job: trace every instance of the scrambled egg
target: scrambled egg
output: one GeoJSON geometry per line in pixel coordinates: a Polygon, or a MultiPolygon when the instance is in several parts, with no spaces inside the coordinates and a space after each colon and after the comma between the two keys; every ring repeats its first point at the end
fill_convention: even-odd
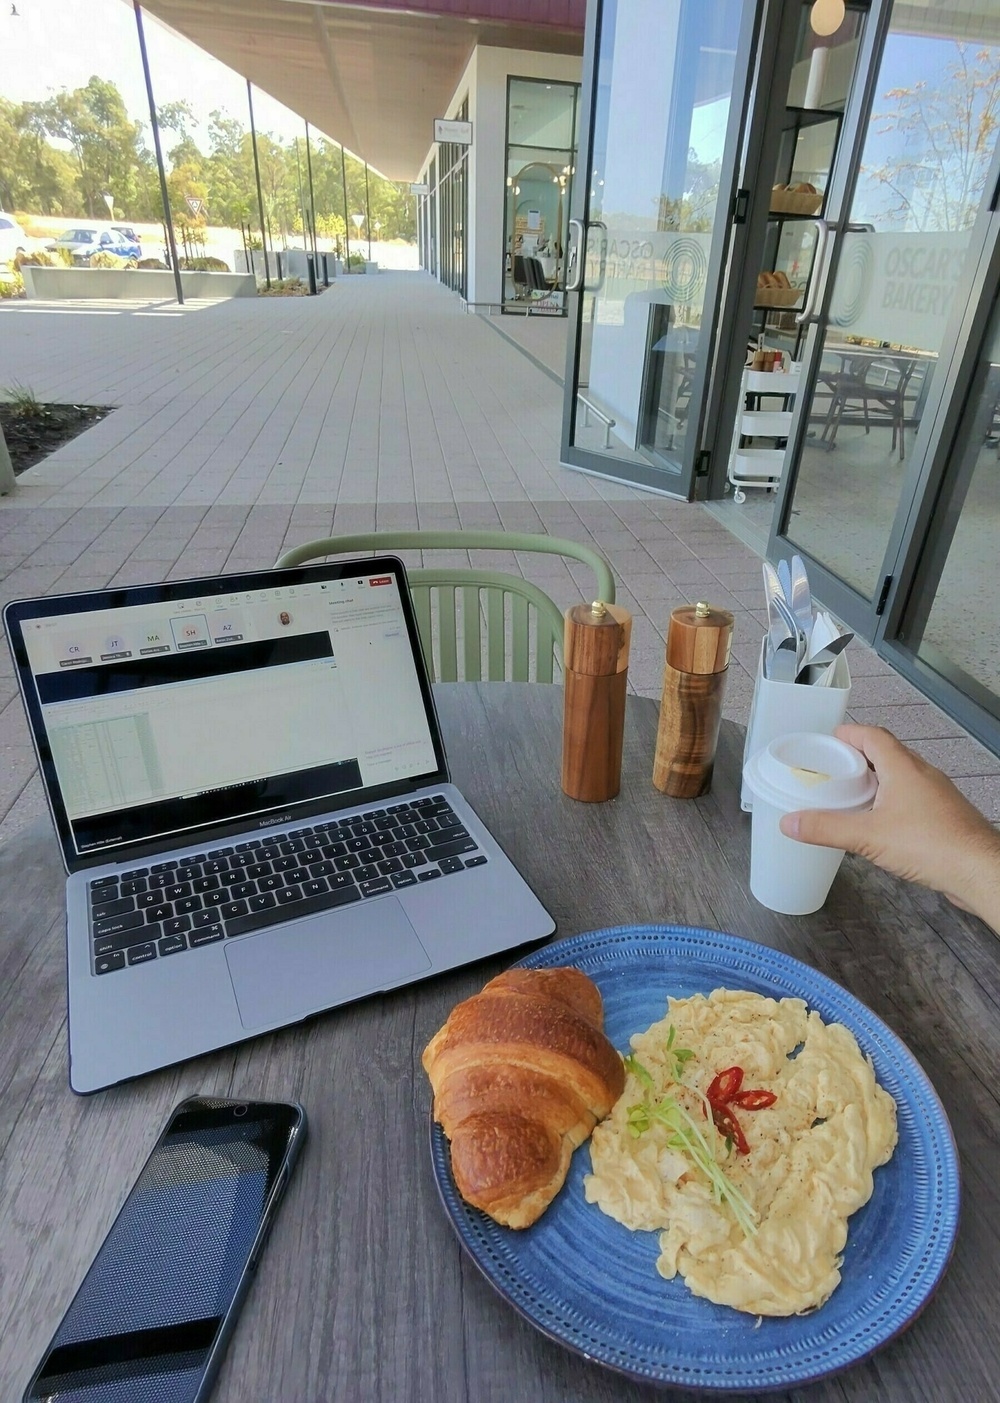
{"type": "Polygon", "coordinates": [[[895,1101],[877,1084],[872,1066],[844,1025],[826,1024],[799,999],[777,1000],[746,992],[717,989],[711,995],[669,1000],[666,1018],[631,1038],[635,1058],[654,1080],[650,1089],[632,1068],[611,1116],[595,1129],[590,1144],[593,1171],[584,1181],[586,1199],[630,1229],[661,1230],[657,1270],[668,1280],[680,1272],[694,1294],[756,1315],[785,1316],[819,1307],[838,1285],[849,1215],[869,1200],[873,1189],[872,1170],[888,1161],[897,1141],[895,1101]],[[655,1119],[636,1137],[627,1124],[631,1107],[673,1096],[714,1148],[721,1169],[750,1205],[757,1231],[745,1237],[724,1194],[720,1203],[707,1177],[685,1149],[669,1144],[676,1134],[655,1119]],[[742,1088],[774,1091],[775,1104],[751,1111],[732,1106],[750,1151],[740,1154],[712,1126],[703,1096],[718,1073],[735,1065],[743,1070],[742,1088]]]}

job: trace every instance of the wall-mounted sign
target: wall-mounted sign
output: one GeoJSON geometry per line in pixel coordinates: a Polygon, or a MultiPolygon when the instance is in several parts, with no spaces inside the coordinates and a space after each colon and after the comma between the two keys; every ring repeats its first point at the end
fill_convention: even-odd
{"type": "Polygon", "coordinates": [[[410,194],[416,196],[425,196],[430,194],[430,188],[428,183],[410,183],[410,194]]]}
{"type": "Polygon", "coordinates": [[[434,142],[472,145],[472,123],[468,121],[441,119],[434,119],[434,142]]]}

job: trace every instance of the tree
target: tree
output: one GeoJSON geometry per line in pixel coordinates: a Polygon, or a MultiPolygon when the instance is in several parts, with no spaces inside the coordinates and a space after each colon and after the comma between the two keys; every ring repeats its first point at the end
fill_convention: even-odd
{"type": "MultiPolygon", "coordinates": [[[[18,211],[106,219],[105,192],[113,195],[116,215],[137,221],[162,219],[158,176],[142,123],[131,121],[115,84],[95,76],[86,86],[39,101],[17,104],[0,97],[0,206],[18,211]]],[[[209,219],[213,225],[260,225],[251,136],[241,122],[218,109],[211,113],[205,141],[196,140],[198,124],[188,100],[161,103],[156,115],[159,128],[177,138],[166,153],[168,194],[174,216],[182,232],[195,236],[209,219]],[[186,197],[202,199],[203,211],[193,216],[186,197]]],[[[365,237],[378,221],[382,238],[414,238],[413,204],[406,186],[396,185],[369,171],[367,185],[364,163],[348,156],[343,161],[340,145],[321,137],[310,142],[317,232],[327,239],[357,238],[352,223],[345,227],[344,168],[347,176],[347,214],[367,211],[371,219],[365,237]]],[[[305,141],[282,142],[269,133],[258,134],[258,157],[269,244],[303,232],[303,214],[312,219],[305,141]]]]}
{"type": "Polygon", "coordinates": [[[141,123],[130,121],[121,94],[112,82],[93,76],[85,87],[69,92],[63,91],[39,106],[40,118],[47,133],[68,143],[76,158],[80,191],[85,212],[92,218],[102,218],[106,211],[103,194],[110,191],[120,209],[133,212],[146,188],[144,173],[152,162],[143,140],[141,123]]]}
{"type": "Polygon", "coordinates": [[[83,212],[74,166],[66,153],[51,146],[48,141],[41,104],[36,102],[16,104],[0,97],[0,207],[12,210],[31,210],[39,213],[75,215],[83,212]]]}
{"type": "Polygon", "coordinates": [[[973,52],[971,46],[955,41],[956,57],[931,84],[922,79],[907,87],[891,89],[883,96],[894,104],[893,109],[872,115],[872,128],[878,136],[892,136],[891,150],[877,167],[862,166],[862,173],[885,194],[883,217],[905,228],[921,231],[965,230],[976,219],[1000,125],[1000,50],[985,47],[973,52]]]}

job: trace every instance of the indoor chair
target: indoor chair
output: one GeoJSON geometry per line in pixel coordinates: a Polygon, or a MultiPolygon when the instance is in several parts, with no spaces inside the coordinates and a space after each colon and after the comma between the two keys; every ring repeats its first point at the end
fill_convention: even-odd
{"type": "MultiPolygon", "coordinates": [[[[427,668],[433,681],[525,681],[552,682],[554,657],[561,656],[564,627],[563,612],[541,588],[520,576],[475,568],[422,566],[406,569],[427,668]]],[[[532,533],[493,531],[388,531],[346,534],[312,541],[285,552],[276,563],[277,568],[295,567],[315,558],[372,551],[378,553],[411,550],[494,550],[541,553],[569,558],[590,566],[594,574],[593,590],[580,599],[615,602],[615,583],[609,564],[599,552],[574,541],[532,533]]]]}
{"type": "Polygon", "coordinates": [[[834,447],[839,426],[850,401],[860,402],[865,434],[869,434],[872,423],[888,421],[892,429],[891,451],[898,449],[899,460],[903,461],[907,389],[916,366],[915,360],[907,359],[880,361],[869,353],[844,358],[840,372],[823,374],[820,378],[833,392],[820,439],[830,450],[834,447]]]}

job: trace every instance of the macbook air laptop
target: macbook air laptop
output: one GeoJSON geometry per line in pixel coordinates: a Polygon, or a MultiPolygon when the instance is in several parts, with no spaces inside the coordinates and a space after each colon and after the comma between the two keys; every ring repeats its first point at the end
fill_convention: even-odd
{"type": "Polygon", "coordinates": [[[450,779],[403,565],[396,558],[381,557],[14,602],[3,611],[33,738],[66,867],[70,1086],[89,1092],[551,934],[555,924],[450,779]]]}

